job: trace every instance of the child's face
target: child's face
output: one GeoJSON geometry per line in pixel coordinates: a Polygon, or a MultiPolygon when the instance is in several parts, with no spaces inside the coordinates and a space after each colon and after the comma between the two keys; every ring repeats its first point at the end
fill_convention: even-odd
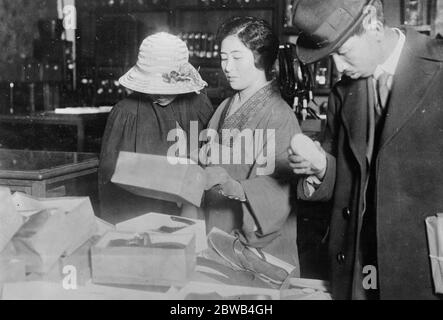
{"type": "Polygon", "coordinates": [[[177,96],[178,95],[150,95],[151,98],[153,102],[161,106],[166,106],[173,102],[177,96]]]}

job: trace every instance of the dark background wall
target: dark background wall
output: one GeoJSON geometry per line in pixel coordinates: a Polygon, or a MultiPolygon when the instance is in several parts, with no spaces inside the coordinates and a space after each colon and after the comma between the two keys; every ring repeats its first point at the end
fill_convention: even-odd
{"type": "Polygon", "coordinates": [[[57,18],[57,0],[0,0],[0,80],[7,78],[8,66],[18,59],[32,57],[33,44],[33,40],[39,37],[37,26],[38,19],[49,19],[57,18]]]}

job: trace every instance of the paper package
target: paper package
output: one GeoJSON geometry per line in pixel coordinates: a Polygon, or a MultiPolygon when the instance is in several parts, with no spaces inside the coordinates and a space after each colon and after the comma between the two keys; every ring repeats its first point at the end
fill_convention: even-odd
{"type": "Polygon", "coordinates": [[[65,218],[64,222],[68,231],[65,235],[66,239],[69,244],[64,252],[66,255],[70,255],[92,237],[97,233],[97,225],[95,216],[89,197],[68,197],[54,198],[38,199],[22,193],[15,193],[13,196],[13,200],[19,213],[28,217],[42,210],[55,208],[60,210],[65,214],[65,218]]]}
{"type": "Polygon", "coordinates": [[[96,218],[97,230],[96,235],[91,238],[69,256],[65,253],[61,256],[53,266],[46,274],[32,273],[27,276],[27,281],[41,281],[61,283],[68,273],[71,275],[72,268],[75,268],[74,272],[75,272],[76,281],[79,286],[85,286],[92,278],[91,251],[91,247],[97,243],[103,235],[110,231],[115,231],[115,226],[97,217],[96,218]],[[64,268],[69,267],[69,270],[64,268]]]}
{"type": "Polygon", "coordinates": [[[434,282],[435,290],[437,294],[443,294],[443,214],[439,214],[436,216],[430,217],[426,219],[426,225],[427,231],[431,265],[433,278],[434,282]]]}
{"type": "Polygon", "coordinates": [[[111,231],[104,235],[101,239],[91,250],[92,271],[94,283],[103,284],[141,285],[169,286],[174,284],[181,285],[187,282],[194,272],[196,263],[195,246],[195,236],[188,234],[168,234],[146,233],[142,234],[127,232],[111,231]]]}
{"type": "Polygon", "coordinates": [[[62,255],[53,266],[46,274],[32,273],[27,276],[26,281],[45,281],[49,282],[62,283],[65,278],[69,276],[69,281],[74,282],[78,286],[85,286],[92,278],[92,270],[90,254],[92,246],[98,242],[100,238],[99,236],[94,236],[69,256],[62,255]]]}
{"type": "Polygon", "coordinates": [[[120,152],[113,177],[111,181],[126,190],[137,195],[151,198],[180,203],[188,203],[200,208],[205,186],[205,177],[204,170],[196,164],[184,163],[188,159],[171,158],[163,156],[124,152],[120,152]]]}
{"type": "Polygon", "coordinates": [[[89,198],[68,198],[36,199],[30,196],[20,193],[15,193],[13,198],[17,211],[27,219],[24,224],[15,235],[12,241],[18,252],[20,257],[25,259],[27,272],[43,274],[48,273],[54,266],[61,256],[69,256],[96,234],[97,230],[96,219],[89,198]]]}
{"type": "Polygon", "coordinates": [[[67,226],[65,213],[58,209],[45,209],[31,216],[13,238],[13,243],[17,250],[21,258],[25,259],[27,272],[45,273],[49,271],[70,244],[66,235],[69,231],[67,226]]]}

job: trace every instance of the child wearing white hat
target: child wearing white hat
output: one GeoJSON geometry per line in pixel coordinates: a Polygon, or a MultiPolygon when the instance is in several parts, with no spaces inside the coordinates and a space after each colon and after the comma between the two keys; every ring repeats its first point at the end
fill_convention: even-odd
{"type": "Polygon", "coordinates": [[[189,135],[191,122],[198,122],[199,130],[205,129],[214,111],[207,95],[201,92],[207,84],[201,77],[197,71],[189,62],[189,53],[186,44],[176,36],[163,32],[147,37],[142,43],[136,65],[119,79],[121,85],[135,92],[127,98],[117,103],[110,114],[102,142],[99,171],[99,192],[101,208],[101,217],[110,222],[115,223],[149,212],[158,212],[172,214],[179,214],[180,210],[175,203],[143,198],[132,194],[112,184],[111,180],[119,152],[124,151],[160,155],[167,155],[167,151],[173,143],[167,141],[168,133],[179,126],[189,135]]]}

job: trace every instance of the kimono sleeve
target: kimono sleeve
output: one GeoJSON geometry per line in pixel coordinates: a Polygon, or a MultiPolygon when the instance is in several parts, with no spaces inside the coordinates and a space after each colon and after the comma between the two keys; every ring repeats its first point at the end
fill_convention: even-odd
{"type": "MultiPolygon", "coordinates": [[[[287,160],[291,137],[297,133],[301,132],[298,122],[294,114],[289,112],[278,115],[276,120],[270,122],[269,128],[275,128],[275,136],[273,137],[275,144],[275,169],[273,173],[265,176],[258,175],[255,177],[241,182],[245,192],[248,202],[243,205],[243,226],[245,233],[254,233],[258,237],[263,237],[280,231],[291,211],[291,201],[290,197],[292,184],[296,178],[291,169],[287,160]]],[[[265,150],[269,148],[270,141],[266,140],[265,150]]],[[[253,170],[259,169],[254,166],[253,170]]]]}

